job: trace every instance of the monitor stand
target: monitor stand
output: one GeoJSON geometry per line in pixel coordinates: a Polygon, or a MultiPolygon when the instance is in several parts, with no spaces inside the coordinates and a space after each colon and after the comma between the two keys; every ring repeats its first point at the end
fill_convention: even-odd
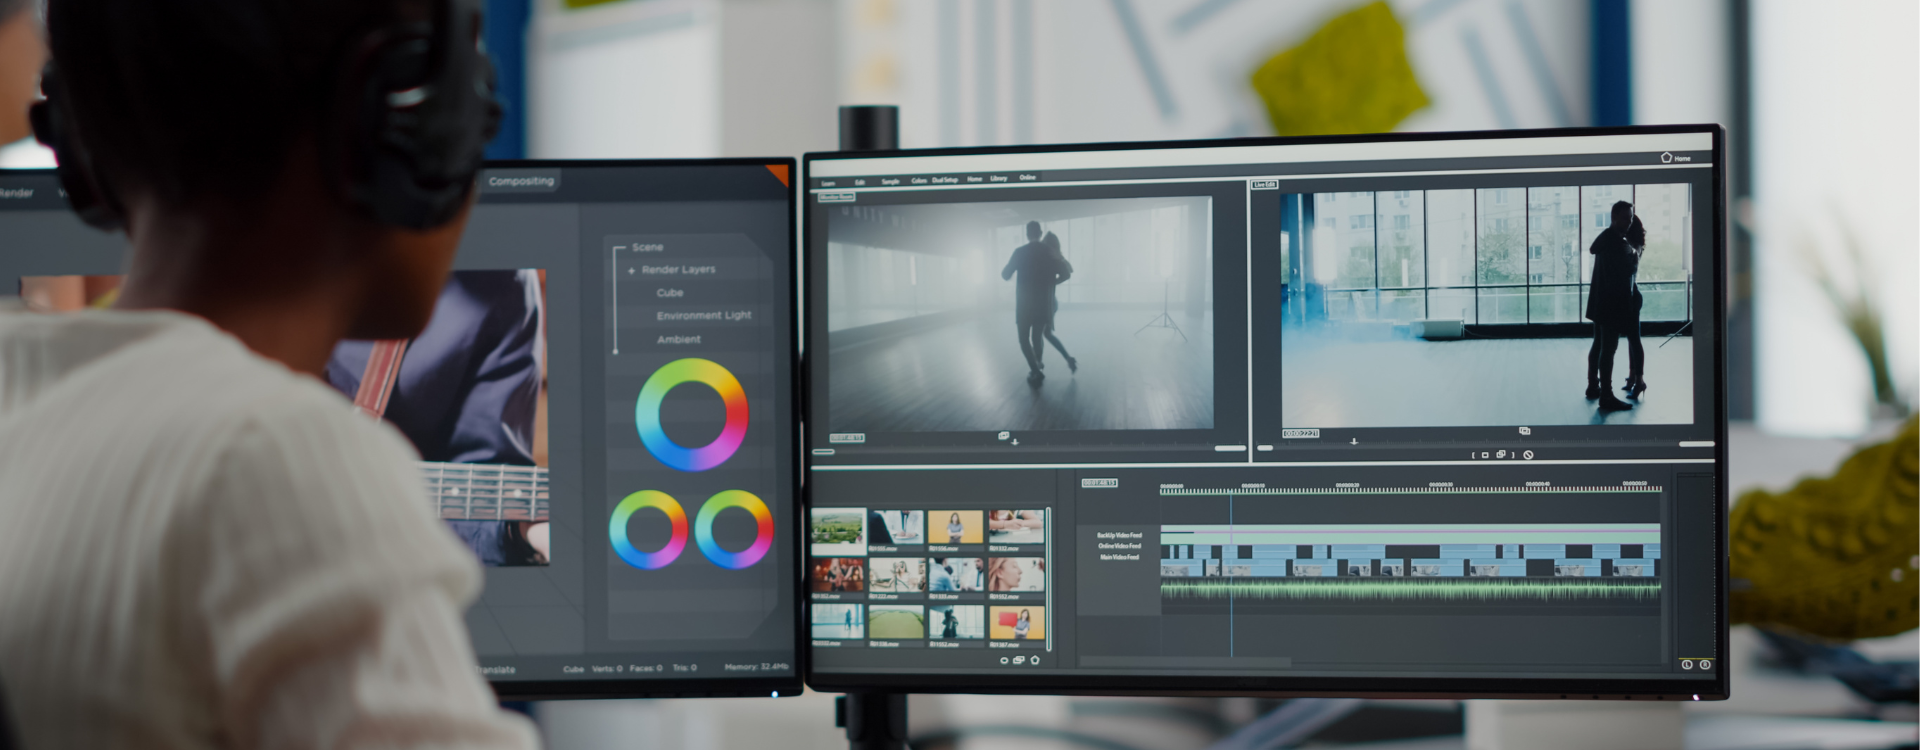
{"type": "Polygon", "coordinates": [[[846,729],[849,750],[907,750],[907,696],[903,694],[878,692],[850,692],[836,699],[836,726],[846,729]]]}
{"type": "Polygon", "coordinates": [[[1466,700],[1465,733],[1467,750],[1607,750],[1630,747],[1645,750],[1681,750],[1685,743],[1685,721],[1680,702],[1672,701],[1466,700]]]}

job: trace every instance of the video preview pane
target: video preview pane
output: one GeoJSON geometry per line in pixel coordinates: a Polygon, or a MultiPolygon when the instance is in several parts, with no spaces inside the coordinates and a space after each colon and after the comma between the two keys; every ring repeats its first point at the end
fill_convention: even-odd
{"type": "Polygon", "coordinates": [[[845,206],[828,216],[829,429],[849,433],[1070,430],[1209,430],[1214,424],[1210,197],[1155,197],[888,206],[845,206]]]}
{"type": "Polygon", "coordinates": [[[1694,421],[1692,238],[1691,188],[1687,183],[1298,194],[1282,198],[1282,244],[1288,289],[1282,320],[1282,422],[1288,428],[1433,427],[1508,425],[1689,424],[1694,421]],[[1612,410],[1600,395],[1609,391],[1632,408],[1612,410]],[[1624,206],[1627,224],[1615,228],[1616,206],[1624,206]],[[1596,319],[1615,335],[1596,335],[1596,319]]]}

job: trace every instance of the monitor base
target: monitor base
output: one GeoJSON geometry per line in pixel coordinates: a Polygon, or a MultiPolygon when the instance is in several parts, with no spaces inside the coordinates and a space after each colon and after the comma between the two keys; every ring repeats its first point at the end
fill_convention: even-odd
{"type": "Polygon", "coordinates": [[[1467,700],[1465,728],[1467,750],[1599,750],[1630,747],[1645,750],[1680,750],[1684,747],[1685,721],[1679,702],[1467,700]]]}

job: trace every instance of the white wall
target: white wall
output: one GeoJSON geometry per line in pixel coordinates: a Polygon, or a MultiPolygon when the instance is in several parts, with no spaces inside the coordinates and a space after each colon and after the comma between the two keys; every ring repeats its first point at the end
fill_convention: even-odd
{"type": "Polygon", "coordinates": [[[837,149],[837,80],[834,74],[839,55],[831,0],[727,0],[720,4],[720,156],[799,156],[805,152],[837,149]]]}
{"type": "Polygon", "coordinates": [[[1731,23],[1728,0],[1633,0],[1630,4],[1633,120],[1635,124],[1678,124],[1717,123],[1731,126],[1731,23]]]}
{"type": "Polygon", "coordinates": [[[719,105],[719,29],[716,9],[707,0],[659,0],[619,3],[576,11],[565,10],[552,0],[538,2],[529,33],[528,77],[529,83],[528,156],[532,158],[655,158],[716,156],[720,150],[719,105]]]}
{"type": "MultiPolygon", "coordinates": [[[[896,103],[902,107],[902,146],[919,147],[1271,135],[1272,131],[1249,77],[1266,59],[1303,41],[1331,17],[1357,7],[1355,0],[1199,2],[1142,0],[840,0],[842,98],[851,103],[896,103]],[[1165,108],[1128,33],[1120,7],[1130,7],[1152,65],[1165,83],[1165,108]]],[[[1572,125],[1588,121],[1587,6],[1556,0],[1392,0],[1406,33],[1410,60],[1433,104],[1402,123],[1401,130],[1443,130],[1572,125]],[[1483,50],[1491,76],[1481,77],[1469,49],[1483,50]]]]}
{"type": "Polygon", "coordinates": [[[1894,381],[1911,398],[1915,392],[1917,321],[1916,207],[1920,209],[1920,57],[1915,40],[1920,11],[1910,0],[1854,0],[1814,3],[1797,0],[1761,0],[1754,3],[1754,64],[1756,288],[1757,416],[1764,430],[1797,434],[1853,435],[1865,430],[1871,391],[1865,360],[1828,303],[1809,279],[1800,248],[1815,245],[1830,262],[1838,263],[1841,225],[1851,226],[1875,265],[1869,283],[1884,305],[1894,381]]]}
{"type": "Polygon", "coordinates": [[[681,158],[727,156],[782,156],[832,148],[835,143],[835,50],[831,0],[631,0],[578,10],[564,9],[557,0],[539,0],[529,34],[529,156],[533,158],[681,158]]]}

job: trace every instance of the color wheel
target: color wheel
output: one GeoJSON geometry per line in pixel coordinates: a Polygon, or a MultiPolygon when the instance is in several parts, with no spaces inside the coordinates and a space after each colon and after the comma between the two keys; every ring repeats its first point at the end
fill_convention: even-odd
{"type": "Polygon", "coordinates": [[[684,358],[668,363],[650,376],[640,391],[635,407],[635,424],[642,443],[655,458],[671,468],[686,472],[704,471],[724,463],[740,448],[747,430],[749,411],[747,399],[739,382],[729,370],[714,362],[700,358],[684,358]],[[664,432],[660,419],[660,408],[665,395],[675,387],[687,383],[700,383],[708,386],[720,395],[725,406],[725,424],[719,436],[706,446],[687,448],[674,443],[664,432]]]}

